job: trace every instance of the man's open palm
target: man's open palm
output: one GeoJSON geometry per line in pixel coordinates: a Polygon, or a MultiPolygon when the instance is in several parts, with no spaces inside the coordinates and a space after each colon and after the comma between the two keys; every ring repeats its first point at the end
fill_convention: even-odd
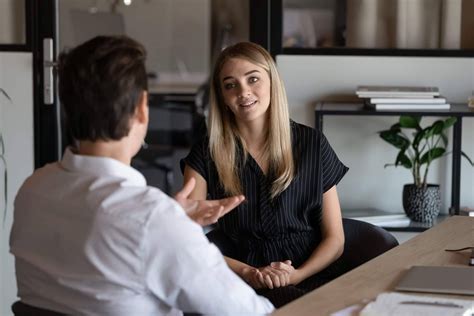
{"type": "Polygon", "coordinates": [[[216,223],[218,219],[236,207],[246,199],[243,195],[226,198],[218,200],[202,200],[198,201],[190,199],[189,196],[194,189],[196,182],[195,178],[191,178],[175,196],[175,200],[179,203],[189,217],[200,225],[204,226],[216,223]]]}

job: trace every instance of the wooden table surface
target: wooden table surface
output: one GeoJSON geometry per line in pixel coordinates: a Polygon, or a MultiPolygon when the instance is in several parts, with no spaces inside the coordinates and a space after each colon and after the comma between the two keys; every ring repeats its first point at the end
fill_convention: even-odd
{"type": "MultiPolygon", "coordinates": [[[[469,261],[471,251],[453,252],[448,252],[444,249],[455,249],[474,246],[474,217],[460,216],[453,216],[432,228],[411,239],[403,244],[366,263],[283,307],[275,311],[272,315],[281,316],[327,315],[363,301],[375,299],[378,294],[383,292],[392,291],[407,269],[414,265],[439,266],[467,266],[469,261]]],[[[441,295],[447,297],[465,299],[474,299],[474,296],[448,295],[441,295]]]]}

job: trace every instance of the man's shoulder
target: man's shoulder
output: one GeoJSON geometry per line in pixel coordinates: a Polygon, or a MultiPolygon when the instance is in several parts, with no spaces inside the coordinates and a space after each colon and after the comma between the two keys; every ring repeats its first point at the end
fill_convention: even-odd
{"type": "Polygon", "coordinates": [[[19,192],[25,189],[32,188],[39,186],[44,186],[50,179],[54,178],[57,174],[61,172],[60,162],[54,162],[37,169],[29,176],[25,180],[20,188],[19,192]]]}

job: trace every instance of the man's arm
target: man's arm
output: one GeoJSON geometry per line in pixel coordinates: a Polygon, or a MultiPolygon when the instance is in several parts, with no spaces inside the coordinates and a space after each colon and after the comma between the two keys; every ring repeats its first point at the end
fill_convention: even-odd
{"type": "Polygon", "coordinates": [[[149,223],[149,232],[146,242],[146,283],[151,292],[159,299],[169,305],[186,312],[190,312],[221,315],[232,314],[263,314],[270,313],[273,309],[272,304],[266,299],[257,295],[249,286],[230,270],[218,249],[207,240],[200,227],[190,220],[179,208],[176,204],[171,202],[175,206],[175,210],[157,211],[149,223]]]}

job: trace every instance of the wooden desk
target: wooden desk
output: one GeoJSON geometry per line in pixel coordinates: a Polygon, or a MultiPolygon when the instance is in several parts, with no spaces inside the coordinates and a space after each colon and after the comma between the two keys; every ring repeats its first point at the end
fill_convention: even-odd
{"type": "MultiPolygon", "coordinates": [[[[318,315],[328,315],[351,305],[359,303],[366,299],[373,300],[380,292],[392,291],[405,271],[413,265],[442,266],[467,266],[471,251],[455,252],[446,252],[445,249],[456,249],[474,245],[474,218],[465,216],[452,216],[441,223],[417,236],[403,244],[366,263],[325,285],[274,312],[275,316],[287,315],[291,316],[318,315]]],[[[473,296],[445,295],[454,298],[473,299],[473,296]]]]}

